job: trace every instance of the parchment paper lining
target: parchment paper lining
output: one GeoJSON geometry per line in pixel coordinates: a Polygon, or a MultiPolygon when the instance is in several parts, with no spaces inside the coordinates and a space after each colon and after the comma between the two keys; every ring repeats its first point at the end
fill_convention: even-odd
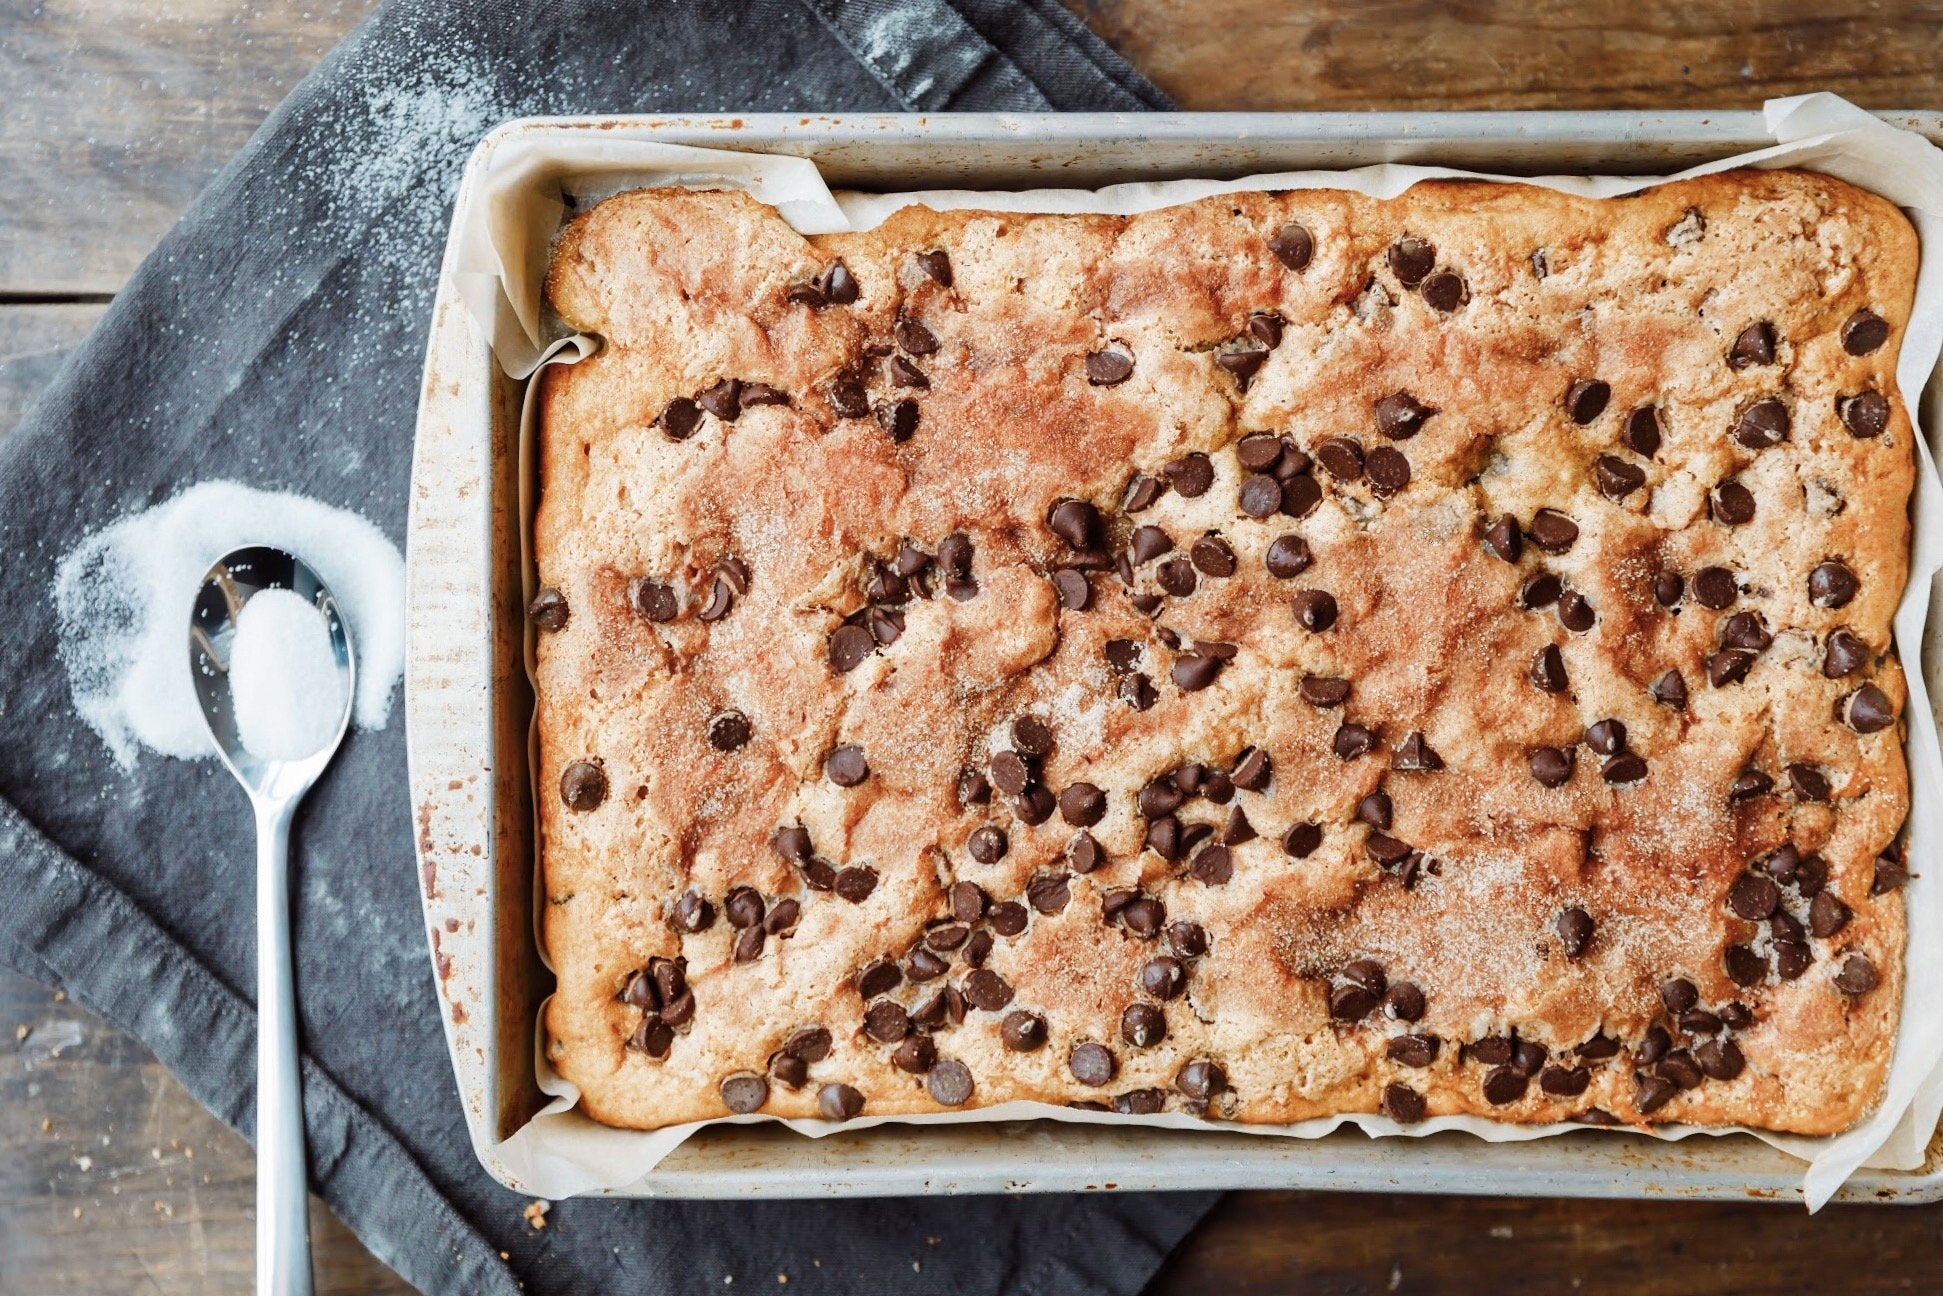
{"type": "MultiPolygon", "coordinates": [[[[541,290],[549,247],[571,200],[578,208],[616,192],[648,185],[737,186],[773,207],[804,234],[870,228],[904,205],[1041,212],[1133,213],[1234,191],[1330,187],[1390,198],[1422,179],[1456,177],[1528,183],[1586,196],[1611,197],[1677,179],[1738,167],[1791,167],[1824,171],[1888,197],[1909,213],[1925,249],[1943,244],[1943,152],[1829,94],[1769,101],[1764,114],[1776,145],[1664,177],[1512,177],[1434,167],[1382,165],[1350,171],[1279,172],[1231,181],[1186,180],[1116,185],[1099,190],[937,191],[889,194],[831,193],[811,160],[601,137],[514,141],[480,157],[454,219],[455,286],[509,376],[524,380],[545,364],[575,363],[594,350],[591,338],[547,338],[541,290]]],[[[1943,634],[1926,639],[1934,576],[1943,564],[1943,490],[1920,426],[1936,414],[1924,394],[1943,344],[1943,259],[1924,255],[1897,376],[1919,434],[1910,584],[1893,622],[1912,690],[1907,719],[1912,806],[1908,829],[1914,880],[1905,892],[1909,936],[1903,1013],[1882,1101],[1874,1113],[1840,1136],[1806,1137],[1730,1127],[1662,1126],[1646,1137],[1682,1139],[1695,1134],[1747,1133],[1808,1163],[1802,1185],[1809,1209],[1819,1208],[1858,1167],[1918,1169],[1943,1105],[1943,1017],[1912,1010],[1943,995],[1943,859],[1936,850],[1943,768],[1927,681],[1943,664],[1943,634]]],[[[505,1164],[534,1192],[560,1197],[633,1184],[708,1121],[644,1132],[602,1127],[577,1110],[578,1090],[550,1069],[537,1023],[534,1061],[540,1087],[553,1101],[496,1149],[505,1164]]],[[[1457,1129],[1493,1142],[1541,1138],[1585,1129],[1572,1124],[1518,1125],[1472,1116],[1442,1116],[1406,1128],[1378,1114],[1350,1114],[1280,1126],[1220,1124],[1224,1132],[1317,1139],[1348,1123],[1371,1135],[1412,1136],[1457,1129]]],[[[811,1138],[891,1122],[916,1124],[1048,1119],[1207,1130],[1208,1123],[1183,1114],[1132,1117],[1017,1101],[977,1110],[931,1115],[781,1122],[811,1138]]],[[[533,510],[533,388],[528,383],[520,428],[522,577],[527,598],[536,591],[529,545],[533,510]]],[[[738,1125],[776,1119],[752,1114],[721,1119],[738,1125]]]]}

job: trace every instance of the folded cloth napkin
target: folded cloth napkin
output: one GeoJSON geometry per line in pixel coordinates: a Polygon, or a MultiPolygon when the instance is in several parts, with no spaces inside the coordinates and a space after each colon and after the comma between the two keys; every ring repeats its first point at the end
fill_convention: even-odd
{"type": "MultiPolygon", "coordinates": [[[[421,355],[452,193],[471,146],[498,121],[530,114],[675,111],[1142,110],[1169,104],[1053,0],[652,0],[631,4],[402,0],[378,11],[292,94],[155,250],[0,455],[0,860],[11,901],[0,909],[0,961],[51,982],[142,1040],[221,1119],[246,1132],[253,1124],[252,828],[243,798],[218,766],[145,756],[125,773],[71,708],[49,600],[56,562],[85,534],[205,478],[237,479],[357,510],[402,541],[421,355]]],[[[402,724],[353,736],[299,818],[295,913],[312,1183],[377,1256],[428,1293],[720,1292],[727,1281],[833,1292],[1134,1292],[1213,1200],[1204,1194],[751,1203],[576,1201],[559,1204],[540,1232],[474,1161],[444,1049],[415,886],[402,724]]]]}

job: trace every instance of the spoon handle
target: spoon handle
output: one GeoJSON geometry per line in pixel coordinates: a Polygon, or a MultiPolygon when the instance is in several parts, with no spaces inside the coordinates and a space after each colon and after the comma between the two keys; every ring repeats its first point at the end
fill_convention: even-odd
{"type": "Polygon", "coordinates": [[[256,1268],[258,1296],[311,1296],[312,1280],[309,1251],[307,1173],[298,1057],[289,912],[289,834],[294,803],[260,803],[257,808],[257,973],[259,1030],[257,1060],[256,1268]]]}

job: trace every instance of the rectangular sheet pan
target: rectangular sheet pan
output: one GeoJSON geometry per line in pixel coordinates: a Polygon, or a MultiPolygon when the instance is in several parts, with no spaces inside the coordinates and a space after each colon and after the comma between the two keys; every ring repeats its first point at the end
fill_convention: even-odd
{"type": "MultiPolygon", "coordinates": [[[[462,300],[449,258],[434,311],[418,428],[408,552],[407,730],[422,893],[452,1059],[475,1148],[489,1172],[515,1190],[523,1187],[492,1149],[544,1103],[531,1072],[533,1018],[551,980],[534,949],[532,843],[525,753],[531,699],[522,668],[515,445],[522,384],[504,375],[462,300]]],[[[1532,1195],[1798,1199],[1802,1164],[1743,1135],[1669,1142],[1599,1133],[1494,1145],[1456,1134],[1382,1141],[1348,1129],[1315,1141],[1043,1122],[885,1127],[811,1141],[777,1126],[715,1126],[699,1133],[623,1194],[687,1198],[1248,1187],[1532,1195]]],[[[563,131],[811,157],[832,186],[867,189],[1081,187],[1133,181],[1415,161],[1517,174],[1667,172],[1771,143],[1757,112],[1527,113],[631,117],[510,123],[481,147],[563,131]]],[[[1839,1200],[1943,1200],[1943,1137],[1917,1172],[1860,1171],[1839,1200]]],[[[1943,112],[1882,113],[1884,119],[1943,143],[1943,112]]],[[[1933,381],[1921,396],[1927,426],[1943,423],[1943,392],[1933,381]]]]}

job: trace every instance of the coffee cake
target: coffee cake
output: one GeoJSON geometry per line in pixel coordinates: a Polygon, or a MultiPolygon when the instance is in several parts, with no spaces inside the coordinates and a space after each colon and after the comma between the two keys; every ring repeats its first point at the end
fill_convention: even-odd
{"type": "Polygon", "coordinates": [[[1423,183],[1388,201],[1332,190],[1224,195],[1130,217],[904,209],[873,231],[806,238],[744,193],[653,189],[609,198],[565,227],[547,281],[552,307],[601,349],[542,378],[535,623],[545,941],[560,981],[546,1018],[548,1056],[598,1121],[644,1128],[747,1112],[797,1117],[922,1113],[1020,1100],[1271,1124],[1347,1112],[1632,1125],[1674,1120],[1826,1134],[1849,1126],[1878,1098],[1901,999],[1905,685],[1889,629],[1906,577],[1914,451],[1894,368],[1915,282],[1916,237],[1891,204],[1821,174],[1740,171],[1599,201],[1513,184],[1423,183]]]}

